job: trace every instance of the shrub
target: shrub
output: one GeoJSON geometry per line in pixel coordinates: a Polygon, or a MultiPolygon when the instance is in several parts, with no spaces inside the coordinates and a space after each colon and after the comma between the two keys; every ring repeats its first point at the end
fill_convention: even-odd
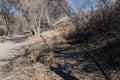
{"type": "Polygon", "coordinates": [[[5,33],[6,32],[2,29],[0,29],[0,36],[3,36],[5,33]]]}
{"type": "Polygon", "coordinates": [[[96,51],[96,56],[100,61],[105,63],[114,67],[119,67],[120,65],[120,38],[119,38],[117,39],[116,39],[112,41],[107,43],[107,44],[96,51]]]}
{"type": "Polygon", "coordinates": [[[93,13],[90,18],[87,22],[86,24],[83,20],[82,24],[79,25],[79,27],[77,27],[76,31],[72,32],[67,38],[68,39],[78,39],[80,43],[92,42],[90,41],[95,42],[96,40],[100,41],[98,40],[104,40],[109,37],[113,37],[117,36],[120,32],[120,28],[119,23],[120,25],[120,21],[119,8],[120,10],[119,4],[112,4],[114,5],[104,7],[104,8],[99,9],[93,12],[93,13]]]}

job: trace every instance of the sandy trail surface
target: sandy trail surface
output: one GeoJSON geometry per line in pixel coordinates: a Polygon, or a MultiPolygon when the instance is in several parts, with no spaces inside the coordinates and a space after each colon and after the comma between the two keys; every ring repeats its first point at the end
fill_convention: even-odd
{"type": "Polygon", "coordinates": [[[9,62],[10,61],[4,60],[6,59],[12,55],[12,54],[23,46],[29,44],[29,42],[24,40],[28,39],[27,38],[27,36],[23,35],[17,35],[17,36],[5,38],[6,39],[0,39],[0,66],[1,66],[9,62]]]}

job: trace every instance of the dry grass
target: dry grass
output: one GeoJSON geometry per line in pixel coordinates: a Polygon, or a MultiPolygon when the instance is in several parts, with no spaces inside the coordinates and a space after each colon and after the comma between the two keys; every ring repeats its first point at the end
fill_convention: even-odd
{"type": "Polygon", "coordinates": [[[62,78],[61,78],[57,75],[51,71],[50,70],[48,67],[46,67],[40,63],[38,62],[36,62],[36,58],[38,57],[40,53],[39,54],[39,50],[36,50],[35,46],[32,50],[32,46],[28,51],[31,51],[27,53],[29,54],[26,55],[26,53],[20,53],[25,51],[21,50],[23,51],[18,51],[20,52],[19,54],[21,55],[17,55],[12,61],[12,62],[4,66],[0,69],[1,72],[0,73],[1,74],[4,76],[0,77],[2,80],[18,80],[16,79],[21,80],[53,80],[53,78],[56,79],[56,78],[60,78],[60,80],[62,80],[62,78]]]}
{"type": "Polygon", "coordinates": [[[12,62],[4,66],[1,70],[2,73],[3,71],[3,75],[5,75],[3,78],[3,80],[18,80],[16,79],[21,80],[49,80],[51,79],[49,74],[50,72],[50,70],[49,70],[44,66],[42,64],[38,63],[35,62],[37,57],[39,56],[41,50],[42,53],[42,49],[43,49],[41,45],[37,43],[38,44],[34,44],[32,45],[26,46],[18,51],[12,60],[12,62]]]}
{"type": "MultiPolygon", "coordinates": [[[[13,70],[6,74],[4,75],[8,75],[4,77],[3,80],[51,80],[51,74],[50,76],[51,72],[51,71],[41,64],[39,63],[35,63],[30,65],[24,66],[26,65],[22,66],[16,67],[18,66],[14,67],[14,69],[13,70]]],[[[23,59],[22,59],[20,60],[25,60],[23,59]]]]}
{"type": "Polygon", "coordinates": [[[0,79],[5,80],[54,80],[52,79],[59,80],[63,80],[63,79],[51,71],[49,70],[51,69],[49,69],[43,65],[41,63],[37,62],[38,57],[44,52],[46,53],[50,53],[49,58],[46,59],[51,60],[51,58],[55,55],[51,55],[51,52],[50,52],[48,47],[45,42],[43,42],[42,38],[41,40],[39,35],[37,35],[37,36],[33,36],[27,39],[29,40],[26,41],[31,41],[32,44],[30,45],[25,46],[19,50],[15,53],[11,60],[13,60],[10,63],[4,66],[0,69],[1,73],[0,71],[0,74],[4,75],[1,77],[0,75],[0,79]]]}
{"type": "Polygon", "coordinates": [[[40,43],[41,42],[42,44],[43,41],[40,36],[40,34],[32,36],[31,36],[26,40],[31,42],[40,43]]]}

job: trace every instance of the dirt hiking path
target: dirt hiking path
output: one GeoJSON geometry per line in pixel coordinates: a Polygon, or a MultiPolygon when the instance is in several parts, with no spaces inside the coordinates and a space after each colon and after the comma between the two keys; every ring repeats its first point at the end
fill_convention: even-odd
{"type": "Polygon", "coordinates": [[[27,36],[25,35],[17,35],[17,36],[5,38],[6,39],[0,39],[0,66],[1,66],[9,62],[10,61],[5,60],[12,55],[12,54],[23,46],[31,43],[24,40],[28,39],[27,38],[27,36]]]}
{"type": "MultiPolygon", "coordinates": [[[[29,65],[30,59],[29,59],[20,57],[17,60],[16,58],[16,62],[14,66],[10,65],[6,66],[9,61],[10,63],[9,59],[10,60],[14,57],[14,53],[19,49],[23,47],[21,46],[25,47],[25,45],[31,46],[31,44],[33,49],[30,49],[33,51],[31,55],[29,54],[29,58],[32,56],[31,58],[33,58],[35,55],[32,55],[33,54],[34,54],[34,51],[35,50],[39,51],[36,47],[36,43],[41,43],[46,45],[47,42],[47,44],[54,46],[52,45],[56,44],[57,39],[58,38],[54,36],[55,34],[59,35],[56,33],[54,34],[53,31],[47,31],[40,34],[41,35],[32,36],[26,39],[27,38],[23,38],[23,36],[17,36],[17,38],[15,37],[8,38],[6,39],[0,40],[0,64],[1,70],[0,75],[0,79],[9,80],[14,80],[18,79],[25,80],[47,80],[51,79],[51,78],[55,80],[64,80],[63,78],[58,75],[54,72],[47,68],[47,67],[40,63],[30,63],[30,65],[29,65]],[[19,64],[19,60],[20,60],[22,59],[25,61],[20,61],[20,64],[19,64]],[[20,65],[25,64],[24,63],[28,65],[26,66],[27,65],[21,66],[20,65]],[[11,71],[8,74],[8,72],[10,68],[11,71]],[[44,41],[43,38],[46,40],[46,44],[44,41]],[[20,66],[19,68],[18,65],[20,66]],[[33,72],[28,72],[31,71],[33,72]],[[47,74],[49,73],[50,75],[47,74]],[[31,73],[31,78],[30,76],[31,73]],[[48,78],[49,78],[49,79],[45,79],[48,78]],[[29,61],[27,61],[28,59],[29,61]],[[7,74],[6,72],[7,70],[7,74]],[[23,76],[24,74],[24,78],[23,76]],[[10,67],[11,66],[13,67],[10,67]],[[12,68],[14,69],[11,69],[12,68]],[[49,76],[46,76],[47,75],[49,76]]],[[[38,44],[37,46],[40,46],[37,48],[43,47],[38,44]]],[[[35,54],[38,53],[36,51],[36,53],[35,54]]],[[[60,38],[59,39],[60,41],[60,38]]]]}

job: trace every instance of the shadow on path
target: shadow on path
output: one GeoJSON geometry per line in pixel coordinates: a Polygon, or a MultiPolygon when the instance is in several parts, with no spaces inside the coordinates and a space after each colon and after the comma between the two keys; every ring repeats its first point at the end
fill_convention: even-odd
{"type": "Polygon", "coordinates": [[[75,77],[71,75],[70,76],[71,71],[65,71],[66,69],[67,68],[61,65],[59,63],[57,68],[51,67],[50,67],[52,71],[53,71],[60,76],[65,80],[80,80],[75,77]]]}

